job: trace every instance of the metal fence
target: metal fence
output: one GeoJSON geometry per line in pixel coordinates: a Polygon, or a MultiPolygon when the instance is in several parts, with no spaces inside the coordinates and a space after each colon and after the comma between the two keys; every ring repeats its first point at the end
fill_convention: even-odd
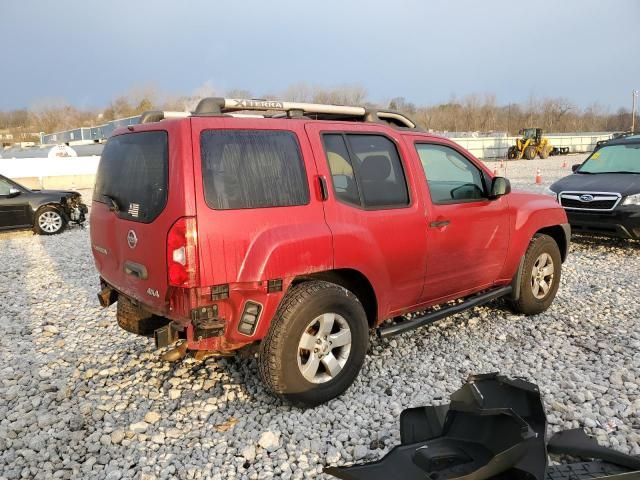
{"type": "Polygon", "coordinates": [[[95,127],[86,127],[80,128],[48,134],[41,134],[40,144],[56,144],[77,142],[90,141],[98,141],[107,139],[117,128],[138,124],[141,116],[134,116],[121,119],[117,119],[95,127]]]}

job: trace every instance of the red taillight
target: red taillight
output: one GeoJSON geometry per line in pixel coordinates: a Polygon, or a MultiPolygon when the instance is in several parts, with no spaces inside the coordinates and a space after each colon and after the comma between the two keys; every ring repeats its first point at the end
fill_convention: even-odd
{"type": "Polygon", "coordinates": [[[168,234],[167,241],[167,259],[168,277],[169,285],[173,286],[190,288],[198,286],[199,275],[198,270],[197,227],[196,219],[193,217],[182,217],[173,224],[168,234]]]}

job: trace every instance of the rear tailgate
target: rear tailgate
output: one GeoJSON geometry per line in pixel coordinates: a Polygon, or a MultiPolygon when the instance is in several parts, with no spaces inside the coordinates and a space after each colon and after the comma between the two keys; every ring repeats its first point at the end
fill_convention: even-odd
{"type": "Polygon", "coordinates": [[[97,174],[90,220],[92,249],[96,265],[100,274],[111,286],[142,303],[152,312],[163,315],[168,314],[168,287],[166,253],[167,233],[178,218],[196,214],[193,200],[193,179],[190,141],[190,120],[177,120],[145,125],[136,126],[133,131],[125,131],[110,138],[103,152],[97,174]]]}

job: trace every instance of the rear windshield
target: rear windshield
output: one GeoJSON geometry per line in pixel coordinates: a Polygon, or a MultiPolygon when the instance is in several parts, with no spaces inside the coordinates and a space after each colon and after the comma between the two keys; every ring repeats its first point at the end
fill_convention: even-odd
{"type": "Polygon", "coordinates": [[[206,130],[201,135],[201,153],[205,199],[208,206],[215,209],[240,209],[290,206],[307,204],[309,200],[309,193],[304,168],[297,141],[294,132],[266,130],[206,130]]]}
{"type": "Polygon", "coordinates": [[[93,200],[110,205],[117,204],[118,214],[121,218],[147,223],[153,221],[164,209],[167,199],[168,157],[168,148],[167,131],[152,131],[120,135],[110,138],[103,151],[97,173],[93,200]]]}

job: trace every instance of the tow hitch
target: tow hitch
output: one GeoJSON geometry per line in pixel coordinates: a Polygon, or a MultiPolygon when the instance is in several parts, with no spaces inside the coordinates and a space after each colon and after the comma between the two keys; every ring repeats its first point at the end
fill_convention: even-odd
{"type": "Polygon", "coordinates": [[[99,293],[97,294],[100,305],[104,308],[107,308],[118,300],[118,292],[113,289],[109,286],[105,285],[99,293]]]}

